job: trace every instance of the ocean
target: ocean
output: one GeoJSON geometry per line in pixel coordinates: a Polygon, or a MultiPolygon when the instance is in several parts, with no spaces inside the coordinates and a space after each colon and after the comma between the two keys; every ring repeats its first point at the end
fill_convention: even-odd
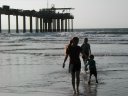
{"type": "Polygon", "coordinates": [[[84,66],[81,58],[82,66],[80,88],[80,92],[79,96],[123,96],[121,95],[128,96],[128,83],[127,85],[128,79],[128,28],[119,28],[117,29],[77,29],[72,32],[48,32],[38,33],[34,32],[32,33],[28,32],[24,33],[22,32],[16,33],[13,31],[10,33],[5,32],[0,33],[0,96],[73,96],[71,82],[71,76],[68,72],[68,68],[69,58],[66,63],[66,66],[63,70],[62,65],[65,54],[65,47],[69,42],[71,38],[75,36],[79,37],[80,41],[78,42],[80,47],[83,42],[84,38],[87,37],[91,46],[92,55],[94,53],[97,68],[99,84],[95,84],[95,79],[93,76],[91,85],[87,85],[88,77],[88,72],[86,75],[83,70],[84,66]]]}

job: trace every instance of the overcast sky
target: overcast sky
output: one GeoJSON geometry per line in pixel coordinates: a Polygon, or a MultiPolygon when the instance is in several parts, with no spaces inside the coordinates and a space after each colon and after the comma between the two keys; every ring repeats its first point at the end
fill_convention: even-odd
{"type": "MultiPolygon", "coordinates": [[[[128,28],[128,0],[48,0],[49,2],[49,7],[51,7],[51,4],[55,4],[55,7],[71,7],[76,9],[70,12],[74,15],[75,18],[74,21],[74,27],[77,28],[128,28]]],[[[38,10],[42,8],[46,8],[47,6],[47,0],[0,0],[0,7],[2,7],[4,5],[8,5],[12,8],[21,9],[31,10],[34,9],[38,11],[38,10]]],[[[6,17],[5,14],[2,18],[6,17]]]]}

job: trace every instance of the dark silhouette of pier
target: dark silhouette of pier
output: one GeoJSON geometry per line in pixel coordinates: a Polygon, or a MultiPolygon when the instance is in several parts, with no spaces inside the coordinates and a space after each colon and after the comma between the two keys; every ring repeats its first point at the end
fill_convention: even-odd
{"type": "Polygon", "coordinates": [[[0,7],[0,33],[2,30],[1,15],[3,14],[8,15],[8,31],[10,34],[10,15],[16,16],[16,31],[18,34],[19,30],[19,25],[18,25],[19,23],[18,16],[22,16],[23,18],[23,31],[25,34],[26,30],[26,17],[27,17],[31,18],[29,20],[30,27],[29,31],[32,32],[33,32],[34,28],[33,27],[33,17],[35,17],[35,22],[36,26],[35,31],[38,32],[61,32],[66,31],[64,32],[70,31],[68,32],[73,31],[73,21],[74,17],[70,12],[66,12],[71,10],[74,8],[55,8],[55,7],[40,9],[39,11],[31,10],[14,9],[11,9],[10,6],[5,5],[2,7],[0,7]]]}

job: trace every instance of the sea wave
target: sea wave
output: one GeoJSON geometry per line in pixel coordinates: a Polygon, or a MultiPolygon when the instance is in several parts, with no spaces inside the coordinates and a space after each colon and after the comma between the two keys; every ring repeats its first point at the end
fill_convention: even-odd
{"type": "MultiPolygon", "coordinates": [[[[3,54],[1,53],[6,54],[24,54],[37,55],[52,56],[64,56],[65,55],[64,50],[64,48],[22,48],[24,49],[20,48],[22,49],[2,49],[0,50],[0,54],[3,54]]],[[[93,55],[100,57],[99,56],[101,57],[102,56],[128,56],[128,52],[121,52],[117,51],[119,52],[93,52],[93,55]]]]}
{"type": "Polygon", "coordinates": [[[58,42],[64,43],[69,41],[72,37],[76,36],[80,38],[80,42],[82,43],[82,42],[85,37],[89,38],[89,42],[93,44],[95,43],[98,44],[106,43],[107,44],[112,44],[116,43],[121,44],[127,44],[128,40],[128,29],[123,29],[117,28],[119,29],[77,29],[73,31],[75,32],[51,32],[35,33],[36,32],[30,33],[31,32],[21,33],[22,32],[18,33],[0,33],[0,43],[24,43],[28,42],[29,43],[33,42],[38,43],[45,43],[43,42],[49,43],[47,42],[56,43],[60,43],[58,42]]]}
{"type": "MultiPolygon", "coordinates": [[[[93,54],[97,57],[98,55],[98,57],[107,56],[128,56],[128,54],[93,54]]],[[[44,54],[44,56],[65,56],[65,54],[44,54]]]]}

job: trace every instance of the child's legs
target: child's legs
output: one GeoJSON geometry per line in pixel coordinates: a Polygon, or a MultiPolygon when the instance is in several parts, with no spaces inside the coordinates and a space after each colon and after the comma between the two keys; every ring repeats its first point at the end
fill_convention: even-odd
{"type": "Polygon", "coordinates": [[[90,73],[89,78],[89,82],[91,79],[92,73],[90,73]]]}
{"type": "Polygon", "coordinates": [[[97,76],[97,71],[94,75],[97,83],[98,83],[97,76]]]}
{"type": "Polygon", "coordinates": [[[90,73],[89,78],[88,84],[90,84],[92,73],[90,73]]]}

